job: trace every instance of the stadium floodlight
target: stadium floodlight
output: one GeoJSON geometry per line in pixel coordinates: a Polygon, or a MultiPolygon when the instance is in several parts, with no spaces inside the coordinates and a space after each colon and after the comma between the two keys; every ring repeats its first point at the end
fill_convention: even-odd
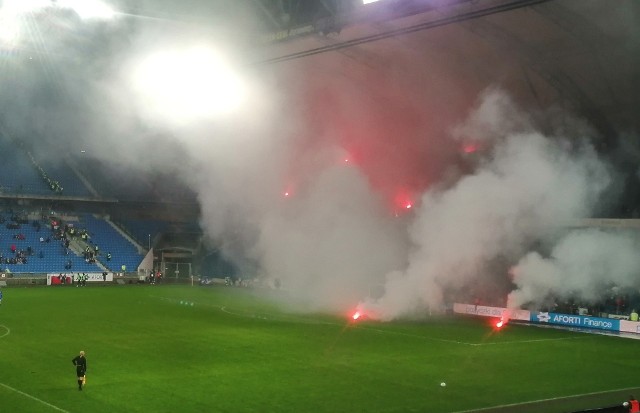
{"type": "Polygon", "coordinates": [[[241,79],[222,58],[209,48],[203,47],[194,47],[186,49],[157,52],[140,61],[133,70],[133,87],[141,98],[143,107],[158,116],[180,122],[206,118],[231,112],[239,106],[245,96],[245,86],[241,79]]]}
{"type": "Polygon", "coordinates": [[[115,14],[114,9],[105,2],[98,0],[58,0],[57,3],[59,7],[67,8],[72,10],[82,19],[96,19],[107,20],[113,18],[115,14]]]}
{"type": "Polygon", "coordinates": [[[22,30],[22,21],[25,14],[38,12],[50,5],[50,0],[5,0],[1,3],[0,10],[0,46],[7,47],[12,47],[19,40],[22,30]]]}
{"type": "Polygon", "coordinates": [[[8,47],[13,47],[20,41],[21,37],[24,32],[23,28],[26,17],[30,14],[45,12],[49,9],[56,7],[72,10],[82,19],[112,19],[115,15],[115,11],[107,4],[100,0],[0,0],[0,46],[8,47]]]}
{"type": "Polygon", "coordinates": [[[20,26],[17,20],[16,20],[6,13],[0,12],[0,45],[13,45],[18,38],[20,31],[20,26]]]}
{"type": "Polygon", "coordinates": [[[45,8],[51,5],[51,0],[4,0],[1,4],[0,8],[0,12],[9,16],[16,16],[27,13],[36,12],[45,8]]]}
{"type": "Polygon", "coordinates": [[[379,1],[377,0],[363,0],[363,4],[368,4],[373,3],[379,1]]]}

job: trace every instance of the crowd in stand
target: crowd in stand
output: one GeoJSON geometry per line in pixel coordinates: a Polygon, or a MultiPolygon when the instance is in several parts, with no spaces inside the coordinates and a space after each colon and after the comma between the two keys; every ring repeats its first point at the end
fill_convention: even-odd
{"type": "MultiPolygon", "coordinates": [[[[587,302],[576,298],[563,298],[552,296],[547,297],[543,304],[537,303],[530,303],[523,308],[533,311],[545,311],[562,314],[587,315],[614,318],[628,319],[634,321],[638,321],[638,314],[636,309],[640,308],[640,291],[625,291],[614,285],[610,285],[605,291],[602,298],[596,301],[587,302]]],[[[480,287],[467,291],[460,296],[450,297],[444,297],[451,302],[458,300],[478,305],[501,307],[508,307],[507,298],[510,290],[488,289],[480,287]]]]}
{"type": "MultiPolygon", "coordinates": [[[[15,230],[19,230],[25,225],[32,225],[35,231],[39,234],[43,227],[50,231],[39,236],[35,241],[41,243],[59,242],[61,246],[61,254],[68,255],[71,251],[71,240],[76,239],[85,244],[84,255],[85,262],[95,264],[98,257],[101,253],[97,244],[94,245],[90,239],[89,233],[84,229],[78,228],[72,223],[66,223],[54,216],[42,215],[41,219],[30,221],[27,213],[15,213],[10,209],[10,218],[8,222],[4,215],[0,215],[0,224],[5,224],[7,229],[15,230]]],[[[34,248],[30,245],[25,248],[17,248],[16,244],[12,243],[9,247],[6,253],[4,249],[0,249],[0,264],[8,264],[12,265],[21,264],[26,264],[31,257],[35,255],[34,248]]],[[[25,241],[27,237],[23,232],[19,232],[12,235],[12,239],[21,241],[25,241]]],[[[71,270],[73,266],[73,262],[70,258],[65,265],[65,270],[71,270]]],[[[107,253],[104,258],[108,261],[111,261],[111,253],[107,253]]],[[[44,253],[41,249],[38,254],[38,258],[44,258],[44,253]]],[[[5,272],[10,272],[7,267],[5,272]]]]}
{"type": "MultiPolygon", "coordinates": [[[[12,243],[9,248],[10,254],[5,255],[4,251],[0,251],[0,264],[27,264],[29,257],[34,256],[34,251],[32,247],[28,246],[24,249],[18,249],[15,244],[12,243]]],[[[23,224],[27,224],[29,223],[28,219],[17,214],[12,213],[9,221],[6,225],[6,229],[20,229],[23,224]]],[[[20,241],[26,240],[26,236],[22,232],[12,235],[12,239],[20,241]]],[[[5,224],[6,221],[5,216],[0,216],[0,224],[5,224]]],[[[38,257],[43,258],[44,256],[41,251],[38,257]]],[[[40,231],[40,225],[38,222],[37,231],[40,231]]]]}
{"type": "Polygon", "coordinates": [[[50,189],[54,192],[58,194],[62,193],[64,188],[60,184],[57,180],[50,178],[46,172],[42,167],[37,161],[31,152],[23,148],[25,151],[35,169],[37,170],[40,176],[45,182],[50,189]]]}
{"type": "Polygon", "coordinates": [[[631,321],[638,321],[638,315],[635,309],[640,302],[640,293],[631,291],[627,292],[621,291],[618,287],[614,286],[608,289],[608,292],[604,298],[594,302],[585,302],[577,299],[551,300],[549,305],[539,309],[556,313],[582,315],[589,315],[614,318],[635,319],[631,321]]]}

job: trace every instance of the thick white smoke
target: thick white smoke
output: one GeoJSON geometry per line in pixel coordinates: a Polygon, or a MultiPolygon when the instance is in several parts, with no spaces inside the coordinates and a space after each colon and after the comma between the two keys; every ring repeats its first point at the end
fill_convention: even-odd
{"type": "Polygon", "coordinates": [[[306,302],[307,308],[340,311],[351,308],[375,286],[383,281],[384,274],[403,265],[406,260],[407,238],[404,224],[390,213],[383,198],[373,190],[365,175],[356,167],[344,162],[342,150],[326,143],[312,145],[313,150],[299,151],[298,146],[309,146],[305,138],[291,132],[302,129],[293,120],[280,124],[278,116],[269,116],[276,108],[254,101],[247,115],[253,121],[239,133],[235,127],[211,137],[184,141],[198,167],[198,172],[189,179],[198,192],[202,207],[202,223],[208,235],[241,269],[239,276],[259,276],[272,283],[276,280],[295,302],[306,302]],[[255,274],[244,270],[248,261],[256,266],[255,274]]]}
{"type": "Polygon", "coordinates": [[[580,299],[586,304],[594,304],[614,287],[627,292],[637,291],[640,286],[638,275],[640,268],[640,239],[634,230],[604,230],[590,228],[570,231],[559,240],[547,258],[542,257],[538,252],[532,252],[523,257],[513,271],[514,279],[517,289],[509,295],[509,306],[515,308],[528,304],[544,304],[547,299],[580,299]]]}
{"type": "MultiPolygon", "coordinates": [[[[441,43],[460,36],[453,26],[429,32],[437,41],[418,43],[426,48],[416,51],[378,43],[274,66],[244,67],[236,72],[246,80],[248,95],[239,111],[174,124],[172,114],[152,111],[129,81],[135,65],[149,53],[166,47],[181,49],[193,44],[247,51],[245,39],[256,35],[251,7],[239,4],[220,13],[203,1],[189,19],[171,7],[149,0],[119,2],[131,6],[114,21],[84,21],[67,9],[32,15],[29,22],[41,34],[25,40],[0,63],[0,106],[3,131],[15,139],[29,137],[38,153],[62,158],[67,151],[84,152],[98,158],[179,175],[198,193],[206,237],[245,273],[280,280],[285,291],[318,309],[344,310],[376,291],[364,304],[386,319],[424,312],[441,304],[450,291],[475,291],[507,277],[506,269],[517,262],[512,305],[539,301],[549,294],[579,293],[590,299],[598,290],[600,273],[611,282],[628,285],[637,263],[630,256],[634,240],[617,234],[584,231],[571,234],[566,228],[576,219],[589,217],[612,179],[611,172],[588,143],[588,128],[563,125],[565,132],[548,136],[536,130],[529,114],[519,109],[505,93],[492,90],[483,95],[477,108],[455,127],[448,124],[493,78],[474,74],[482,65],[487,73],[494,73],[494,60],[463,65],[457,58],[447,59],[456,44],[441,43]],[[411,202],[421,197],[409,214],[396,218],[388,201],[405,185],[411,202]],[[460,162],[458,148],[465,141],[479,142],[481,151],[460,162]],[[619,254],[579,253],[593,250],[601,242],[619,254]],[[361,159],[348,164],[341,162],[344,152],[361,159]],[[590,262],[589,271],[581,271],[580,263],[590,262]],[[450,140],[442,130],[452,129],[450,140]]],[[[253,61],[249,53],[239,53],[238,60],[253,61]]],[[[503,71],[513,63],[505,59],[503,71]]]]}
{"type": "MultiPolygon", "coordinates": [[[[536,241],[548,239],[577,218],[588,217],[599,196],[609,184],[608,168],[599,159],[587,142],[579,138],[571,140],[561,137],[548,137],[532,130],[522,121],[514,122],[513,114],[519,119],[523,119],[523,115],[514,110],[513,104],[504,105],[508,98],[498,92],[492,92],[485,96],[477,111],[469,117],[480,135],[490,131],[494,146],[486,158],[481,160],[476,172],[461,178],[453,187],[443,190],[431,189],[423,195],[421,206],[410,229],[411,239],[414,245],[407,268],[390,274],[387,278],[384,297],[369,303],[386,320],[442,304],[443,294],[448,288],[463,288],[472,292],[488,278],[497,275],[486,274],[487,264],[498,258],[516,259],[536,241]]],[[[468,130],[468,125],[464,125],[456,130],[468,130]]]]}
{"type": "Polygon", "coordinates": [[[354,306],[356,297],[361,297],[382,280],[385,273],[403,264],[406,248],[405,238],[400,223],[390,217],[381,200],[371,191],[362,175],[354,168],[334,167],[322,171],[301,196],[300,200],[294,200],[283,208],[270,211],[262,225],[256,252],[262,271],[272,276],[279,277],[288,290],[316,308],[333,309],[347,309],[354,306]]]}

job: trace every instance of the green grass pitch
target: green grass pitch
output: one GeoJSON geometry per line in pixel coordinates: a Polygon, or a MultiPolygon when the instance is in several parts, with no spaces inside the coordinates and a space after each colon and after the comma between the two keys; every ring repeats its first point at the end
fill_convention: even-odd
{"type": "Polygon", "coordinates": [[[367,321],[351,322],[343,315],[319,314],[307,315],[289,312],[253,290],[225,287],[151,286],[90,286],[85,288],[65,287],[5,288],[0,313],[0,412],[41,413],[194,412],[317,413],[363,412],[378,413],[422,412],[444,413],[474,411],[487,412],[565,412],[581,408],[613,405],[624,400],[638,384],[639,341],[613,337],[510,324],[496,333],[488,324],[489,320],[449,317],[390,323],[367,321]],[[78,392],[72,358],[85,349],[88,361],[87,384],[83,392],[78,392]]]}

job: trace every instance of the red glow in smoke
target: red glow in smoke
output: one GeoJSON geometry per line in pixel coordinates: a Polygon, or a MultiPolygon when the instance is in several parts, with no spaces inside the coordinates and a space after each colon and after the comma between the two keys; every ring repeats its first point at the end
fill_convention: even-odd
{"type": "Polygon", "coordinates": [[[361,313],[358,311],[357,311],[352,315],[352,319],[354,320],[358,320],[361,316],[361,313]]]}
{"type": "Polygon", "coordinates": [[[503,327],[504,324],[502,320],[501,320],[496,323],[496,327],[499,328],[503,327]]]}
{"type": "Polygon", "coordinates": [[[461,150],[465,153],[473,153],[478,151],[478,147],[476,145],[472,144],[467,144],[469,145],[464,145],[463,149],[461,150]]]}
{"type": "Polygon", "coordinates": [[[399,188],[396,192],[394,199],[394,209],[397,215],[400,209],[407,211],[413,209],[414,205],[412,194],[405,188],[399,188]]]}
{"type": "Polygon", "coordinates": [[[473,143],[467,143],[463,145],[462,149],[464,153],[469,154],[477,152],[478,150],[479,149],[477,144],[473,143]]]}

